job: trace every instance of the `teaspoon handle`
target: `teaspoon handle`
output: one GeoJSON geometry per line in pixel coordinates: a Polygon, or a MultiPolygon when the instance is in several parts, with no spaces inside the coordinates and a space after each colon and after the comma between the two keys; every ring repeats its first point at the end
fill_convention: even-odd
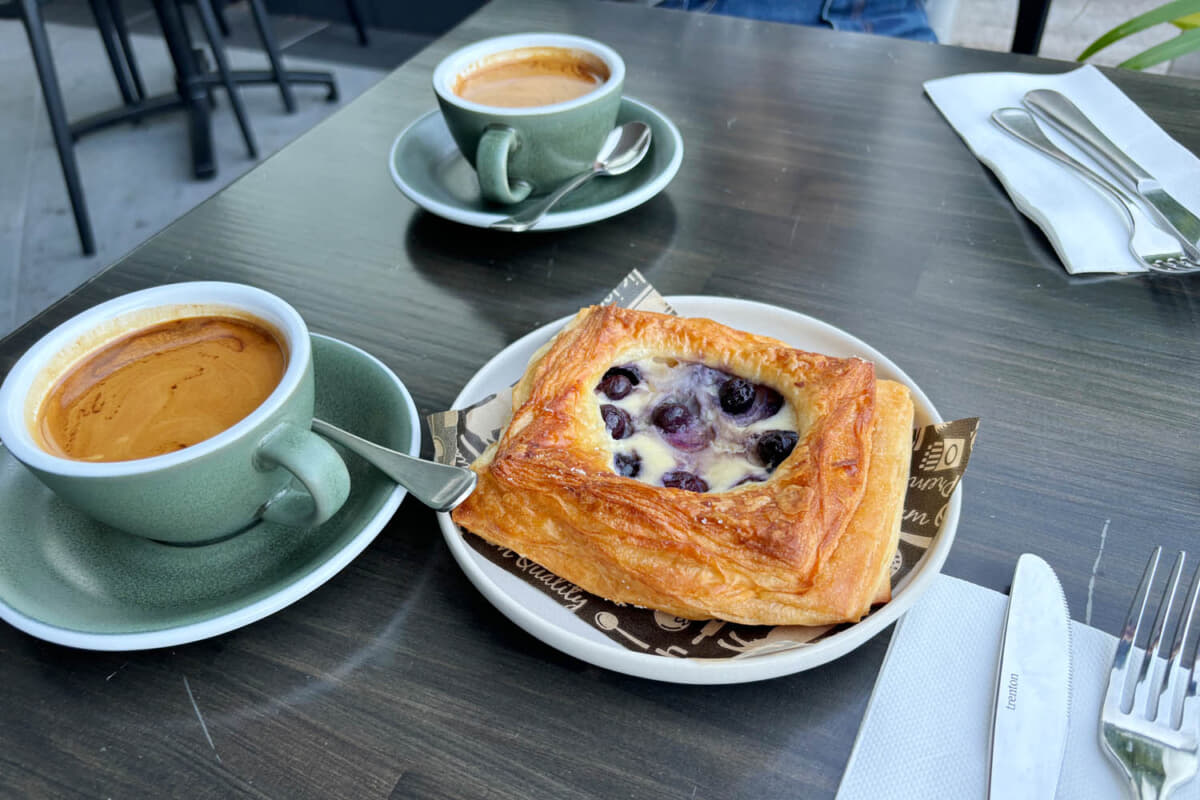
{"type": "Polygon", "coordinates": [[[422,503],[438,511],[448,511],[463,501],[474,489],[478,477],[473,471],[461,467],[439,464],[392,450],[361,438],[320,419],[313,419],[312,428],[317,433],[357,454],[394,480],[422,503]]]}
{"type": "Polygon", "coordinates": [[[599,171],[594,168],[579,174],[570,179],[540,201],[519,211],[511,216],[493,223],[489,226],[494,229],[521,232],[527,230],[537,224],[548,211],[566,195],[591,179],[599,171]]]}

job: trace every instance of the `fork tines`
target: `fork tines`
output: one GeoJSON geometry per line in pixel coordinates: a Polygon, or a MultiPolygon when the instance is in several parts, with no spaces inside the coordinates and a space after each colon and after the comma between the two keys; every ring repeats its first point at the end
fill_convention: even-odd
{"type": "Polygon", "coordinates": [[[1138,645],[1142,640],[1162,547],[1156,547],[1148,563],[1124,625],[1114,661],[1105,703],[1107,713],[1110,702],[1116,702],[1121,714],[1174,730],[1191,731],[1194,737],[1200,712],[1196,700],[1197,688],[1194,673],[1199,637],[1195,636],[1197,602],[1200,591],[1200,570],[1193,579],[1186,600],[1180,604],[1177,596],[1186,553],[1179,552],[1154,612],[1155,616],[1144,648],[1138,645]]]}
{"type": "Polygon", "coordinates": [[[1200,759],[1200,712],[1195,675],[1197,645],[1192,641],[1200,574],[1193,579],[1187,600],[1179,606],[1175,601],[1186,556],[1180,552],[1161,595],[1153,591],[1162,547],[1156,547],[1143,576],[1119,640],[1101,712],[1101,739],[1107,753],[1118,763],[1128,780],[1135,796],[1143,798],[1167,798],[1177,786],[1194,778],[1200,759]],[[1152,593],[1161,598],[1154,605],[1154,617],[1144,649],[1140,644],[1152,593]],[[1189,651],[1186,665],[1183,660],[1183,652],[1189,651]]]}
{"type": "Polygon", "coordinates": [[[1180,274],[1185,274],[1200,271],[1200,264],[1186,256],[1176,257],[1153,258],[1144,262],[1150,269],[1160,272],[1180,274]]]}

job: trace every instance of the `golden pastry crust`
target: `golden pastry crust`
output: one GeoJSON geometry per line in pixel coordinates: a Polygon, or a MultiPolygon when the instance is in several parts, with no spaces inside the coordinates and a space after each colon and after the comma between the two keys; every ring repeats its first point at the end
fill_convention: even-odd
{"type": "Polygon", "coordinates": [[[535,358],[514,390],[514,415],[504,434],[471,467],[480,475],[476,491],[451,514],[456,523],[489,541],[511,549],[599,596],[693,619],[716,618],[751,624],[826,624],[860,619],[888,584],[888,570],[896,545],[911,446],[912,403],[904,386],[875,379],[873,365],[858,359],[840,359],[794,349],[776,340],[732,329],[714,322],[598,305],[581,310],[535,358]],[[594,388],[609,367],[648,358],[673,358],[708,366],[775,388],[795,412],[800,440],[767,480],[723,492],[697,493],[645,483],[613,472],[611,439],[598,410],[594,388]]]}

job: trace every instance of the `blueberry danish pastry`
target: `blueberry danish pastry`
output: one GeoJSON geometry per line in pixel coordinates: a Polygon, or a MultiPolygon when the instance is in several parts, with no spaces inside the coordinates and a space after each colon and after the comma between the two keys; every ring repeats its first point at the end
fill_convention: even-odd
{"type": "Polygon", "coordinates": [[[906,386],[877,378],[870,362],[814,354],[710,321],[598,305],[581,311],[533,359],[513,393],[513,417],[503,435],[471,465],[480,477],[476,491],[451,514],[457,524],[491,542],[513,550],[596,595],[693,619],[715,618],[750,624],[828,624],[859,620],[874,604],[890,599],[889,567],[896,548],[910,461],[913,406],[906,386]]]}

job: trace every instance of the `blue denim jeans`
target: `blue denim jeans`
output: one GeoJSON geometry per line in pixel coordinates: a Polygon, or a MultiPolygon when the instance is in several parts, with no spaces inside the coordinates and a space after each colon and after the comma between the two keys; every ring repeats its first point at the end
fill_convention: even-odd
{"type": "Polygon", "coordinates": [[[860,32],[932,42],[936,42],[936,37],[930,28],[922,0],[665,0],[658,5],[663,7],[805,25],[831,27],[837,30],[860,32]]]}

